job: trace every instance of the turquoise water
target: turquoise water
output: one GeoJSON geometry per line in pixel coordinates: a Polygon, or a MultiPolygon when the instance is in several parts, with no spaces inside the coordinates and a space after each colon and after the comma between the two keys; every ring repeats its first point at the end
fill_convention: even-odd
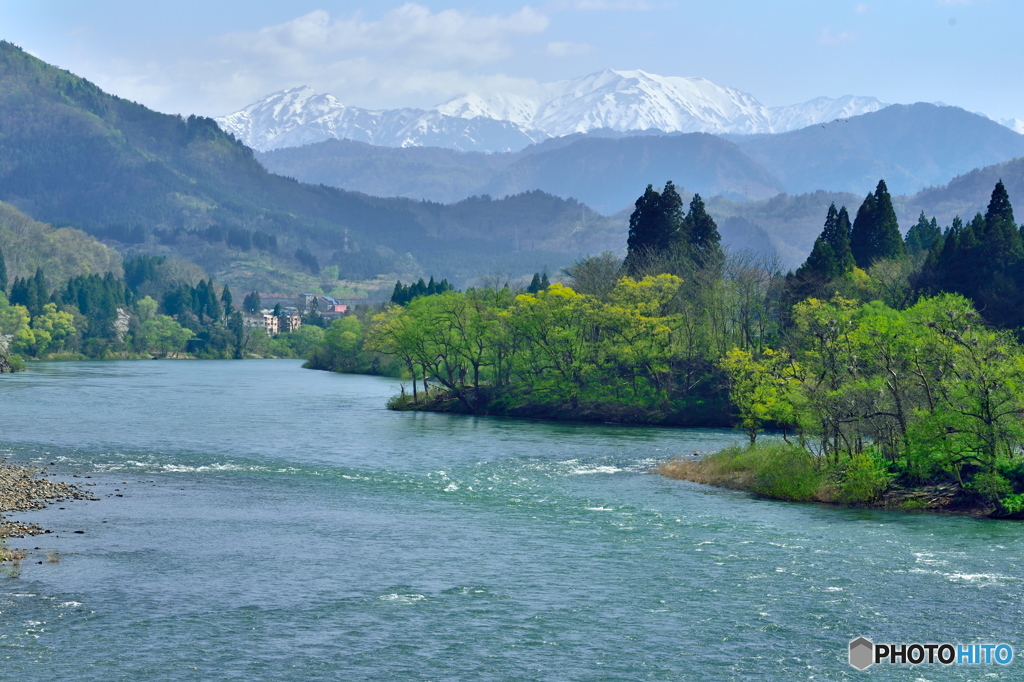
{"type": "Polygon", "coordinates": [[[382,405],[399,388],[395,380],[304,371],[293,361],[136,362],[32,364],[30,373],[0,376],[0,456],[49,466],[54,475],[89,487],[100,502],[71,502],[19,517],[54,529],[54,534],[9,543],[32,550],[19,575],[0,574],[0,678],[16,680],[87,679],[739,680],[762,679],[1023,679],[1024,525],[779,503],[648,474],[653,464],[672,455],[708,451],[742,439],[736,432],[579,425],[389,412],[382,405]],[[861,634],[877,641],[1008,642],[1019,654],[1009,667],[877,667],[860,674],[846,663],[847,642],[861,634]]]}

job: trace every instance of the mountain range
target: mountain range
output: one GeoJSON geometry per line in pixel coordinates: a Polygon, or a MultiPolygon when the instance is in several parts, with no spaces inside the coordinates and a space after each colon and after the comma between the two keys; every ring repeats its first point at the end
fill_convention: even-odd
{"type": "Polygon", "coordinates": [[[334,284],[320,281],[321,266],[336,265],[342,278],[363,279],[380,274],[437,274],[461,282],[495,268],[531,273],[547,264],[554,270],[590,249],[617,246],[619,225],[578,203],[540,192],[524,193],[504,200],[468,199],[451,205],[372,197],[361,193],[303,183],[268,172],[241,143],[220,129],[212,119],[163,114],[101,91],[95,84],[44,62],[9,43],[0,41],[0,199],[37,221],[84,230],[125,254],[142,253],[172,256],[197,264],[217,279],[238,288],[293,291],[334,284]]]}
{"type": "Polygon", "coordinates": [[[466,151],[516,151],[541,140],[594,130],[727,133],[753,134],[781,132],[879,110],[887,106],[875,98],[846,96],[835,99],[820,97],[798,105],[767,107],[750,95],[700,78],[666,77],[639,71],[606,70],[573,79],[539,85],[531,93],[482,96],[469,93],[429,109],[370,110],[344,104],[333,96],[302,86],[274,93],[234,113],[216,119],[219,125],[255,150],[264,151],[333,139],[349,139],[386,147],[441,147],[466,151]]]}
{"type": "MultiPolygon", "coordinates": [[[[0,200],[16,207],[0,209],[0,242],[11,251],[11,271],[27,274],[38,263],[56,273],[117,268],[117,256],[76,230],[53,230],[34,221],[85,231],[121,253],[166,255],[201,266],[209,274],[241,291],[254,289],[293,291],[340,285],[338,281],[436,275],[465,286],[467,281],[498,269],[517,277],[545,268],[552,274],[579,256],[624,248],[630,205],[648,182],[659,185],[668,179],[684,180],[683,199],[716,176],[721,187],[747,183],[751,196],[708,190],[704,199],[728,246],[778,253],[783,267],[793,267],[805,258],[832,201],[856,211],[864,192],[778,193],[781,174],[789,181],[799,165],[816,163],[823,179],[852,147],[909,142],[903,153],[859,150],[852,158],[880,156],[892,165],[917,148],[914,164],[934,163],[938,171],[976,146],[987,154],[1010,153],[1019,136],[984,119],[950,107],[898,106],[781,135],[726,138],[703,133],[656,135],[598,130],[545,140],[514,154],[470,154],[437,148],[384,148],[338,140],[303,148],[329,152],[332,145],[382,173],[411,178],[417,163],[421,177],[457,184],[474,173],[501,191],[558,182],[565,193],[611,198],[624,209],[605,217],[578,200],[534,189],[495,199],[483,193],[446,204],[403,198],[383,198],[276,175],[260,164],[254,153],[208,118],[166,115],[106,93],[87,80],[47,64],[6,42],[0,42],[0,200]],[[799,143],[776,150],[770,145],[790,139],[799,143]],[[817,148],[812,156],[784,151],[817,148]]],[[[957,213],[966,219],[985,207],[994,182],[1002,177],[1013,201],[1024,201],[1024,157],[963,172],[947,185],[892,199],[905,230],[922,210],[945,225],[957,213]]],[[[967,158],[981,164],[985,156],[967,158]]]]}
{"type": "Polygon", "coordinates": [[[636,198],[636,188],[672,180],[678,185],[706,197],[716,195],[735,200],[763,200],[780,193],[800,194],[821,189],[866,194],[884,177],[893,193],[909,194],[978,168],[1024,156],[1024,137],[983,116],[952,107],[920,103],[912,105],[892,105],[881,110],[779,134],[740,135],[625,133],[604,129],[553,138],[511,153],[458,152],[450,149],[381,147],[348,140],[330,140],[301,147],[275,149],[256,156],[270,171],[307,181],[383,196],[399,196],[449,203],[478,193],[500,197],[535,189],[580,201],[607,215],[629,207],[636,198]]]}

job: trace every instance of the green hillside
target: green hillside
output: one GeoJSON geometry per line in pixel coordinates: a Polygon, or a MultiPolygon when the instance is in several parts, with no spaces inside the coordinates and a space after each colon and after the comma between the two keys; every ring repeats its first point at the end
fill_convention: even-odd
{"type": "MultiPolygon", "coordinates": [[[[122,274],[122,259],[118,253],[85,233],[72,228],[56,229],[50,225],[34,220],[8,204],[0,203],[0,249],[5,261],[8,280],[31,277],[40,266],[56,281],[63,281],[80,275],[112,273],[119,278],[122,274]]],[[[8,282],[0,284],[6,288],[8,282]]]]}
{"type": "MultiPolygon", "coordinates": [[[[555,260],[567,260],[576,254],[559,250],[584,219],[588,229],[599,229],[601,218],[572,202],[532,195],[517,202],[519,216],[514,224],[458,208],[398,199],[381,199],[318,185],[309,185],[266,172],[247,148],[220,130],[212,119],[166,115],[108,94],[88,81],[40,61],[10,43],[0,42],[0,198],[40,221],[82,229],[129,253],[145,252],[180,256],[197,262],[212,275],[237,287],[307,286],[319,282],[318,270],[329,264],[337,264],[342,278],[429,270],[450,278],[469,277],[499,266],[527,272],[555,260]],[[516,251],[516,231],[528,227],[544,237],[516,251]],[[443,228],[460,236],[457,240],[448,239],[443,228]],[[492,229],[475,230],[485,221],[492,229]],[[349,250],[344,249],[347,229],[349,250]]],[[[485,213],[501,213],[502,202],[493,202],[485,207],[485,213]]]]}

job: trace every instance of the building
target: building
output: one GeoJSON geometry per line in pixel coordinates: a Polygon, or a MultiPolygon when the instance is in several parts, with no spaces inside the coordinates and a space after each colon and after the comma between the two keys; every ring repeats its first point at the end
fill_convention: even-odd
{"type": "Polygon", "coordinates": [[[294,308],[282,309],[281,315],[274,315],[273,310],[267,309],[261,310],[263,326],[270,336],[275,336],[280,333],[284,332],[295,331],[301,327],[302,321],[300,313],[294,308]]]}

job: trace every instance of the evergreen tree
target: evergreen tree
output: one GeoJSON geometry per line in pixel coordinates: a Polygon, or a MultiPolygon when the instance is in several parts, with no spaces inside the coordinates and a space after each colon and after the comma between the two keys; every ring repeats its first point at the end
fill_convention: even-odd
{"type": "Polygon", "coordinates": [[[1021,235],[1015,223],[1013,212],[1004,184],[1000,178],[993,191],[984,219],[984,233],[979,236],[982,251],[981,258],[988,261],[988,269],[1002,270],[1013,267],[1024,257],[1024,243],[1022,243],[1021,235]]]}
{"type": "Polygon", "coordinates": [[[232,295],[228,286],[225,284],[223,288],[220,300],[223,305],[224,313],[225,317],[227,318],[231,317],[234,312],[232,295]]]}
{"type": "Polygon", "coordinates": [[[550,282],[546,270],[545,270],[541,277],[540,285],[542,290],[547,290],[550,286],[550,282]]]}
{"type": "Polygon", "coordinates": [[[253,315],[258,314],[262,307],[261,299],[258,291],[253,291],[246,295],[243,300],[243,307],[246,312],[253,315]]]}
{"type": "Polygon", "coordinates": [[[7,275],[6,266],[2,251],[0,251],[0,294],[6,294],[7,290],[7,275]]]}
{"type": "Polygon", "coordinates": [[[906,246],[900,234],[899,227],[891,199],[884,180],[880,180],[873,195],[869,194],[859,209],[851,231],[851,249],[857,266],[865,269],[878,260],[903,258],[906,254],[906,246]]]}
{"type": "Polygon", "coordinates": [[[815,242],[811,253],[803,265],[796,271],[796,278],[800,281],[823,283],[833,280],[851,271],[854,266],[853,256],[850,250],[849,234],[850,230],[848,214],[844,206],[839,212],[833,203],[829,208],[823,230],[815,242]]]}
{"type": "Polygon", "coordinates": [[[694,262],[700,267],[720,265],[724,259],[724,254],[720,245],[721,239],[715,222],[706,211],[705,206],[699,194],[694,194],[687,214],[684,221],[683,233],[686,237],[694,262]]]}
{"type": "Polygon", "coordinates": [[[652,185],[648,185],[644,193],[635,203],[635,209],[630,217],[627,245],[627,255],[624,265],[625,269],[632,274],[637,274],[651,258],[655,258],[668,256],[684,242],[685,224],[682,200],[672,182],[668,181],[661,193],[654,190],[652,185]]]}
{"type": "Polygon", "coordinates": [[[537,294],[542,288],[540,274],[539,272],[534,274],[532,280],[527,288],[527,292],[531,294],[537,294]]]}
{"type": "Polygon", "coordinates": [[[917,223],[911,227],[906,236],[905,241],[908,253],[913,256],[917,256],[921,254],[930,252],[935,243],[941,236],[941,232],[934,217],[929,222],[922,209],[917,223]]]}
{"type": "Polygon", "coordinates": [[[399,305],[403,305],[408,302],[406,298],[407,292],[407,288],[399,280],[397,281],[390,300],[394,304],[399,305]]]}

